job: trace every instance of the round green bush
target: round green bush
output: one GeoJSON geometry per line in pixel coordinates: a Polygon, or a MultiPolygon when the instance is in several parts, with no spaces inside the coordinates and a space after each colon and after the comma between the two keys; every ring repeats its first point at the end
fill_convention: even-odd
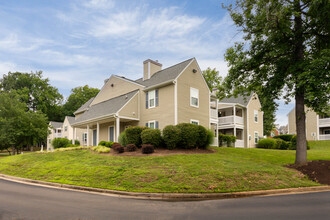
{"type": "Polygon", "coordinates": [[[142,144],[150,144],[154,146],[156,148],[160,147],[160,146],[162,142],[161,131],[158,129],[144,129],[141,134],[142,144]]]}
{"type": "Polygon", "coordinates": [[[269,138],[264,138],[266,139],[262,139],[258,141],[257,148],[271,149],[275,149],[276,147],[276,143],[277,143],[275,139],[269,138]]]}
{"type": "Polygon", "coordinates": [[[287,150],[289,148],[289,144],[290,142],[285,141],[282,139],[278,139],[280,138],[274,140],[276,140],[276,149],[285,150],[287,150]]]}
{"type": "Polygon", "coordinates": [[[293,136],[292,134],[282,134],[284,135],[279,135],[272,137],[275,139],[281,139],[285,141],[290,142],[293,136]]]}
{"type": "Polygon", "coordinates": [[[196,146],[199,148],[206,148],[208,144],[207,129],[204,127],[200,125],[197,125],[198,135],[198,137],[196,142],[196,146]]]}
{"type": "Polygon", "coordinates": [[[119,138],[118,136],[118,141],[122,146],[126,146],[127,144],[127,138],[125,130],[124,132],[120,133],[119,138]]]}
{"type": "Polygon", "coordinates": [[[106,143],[108,142],[104,141],[100,141],[98,144],[98,146],[106,146],[106,143]]]}
{"type": "Polygon", "coordinates": [[[70,143],[70,141],[66,138],[55,138],[52,140],[52,144],[55,149],[58,148],[63,148],[67,147],[70,143]]]}
{"type": "MultiPolygon", "coordinates": [[[[296,150],[297,140],[297,136],[296,135],[292,135],[294,136],[292,137],[291,142],[289,146],[289,150],[296,150]]],[[[310,149],[310,145],[309,145],[308,141],[306,141],[307,149],[308,151],[310,149]]]]}
{"type": "Polygon", "coordinates": [[[140,147],[142,143],[141,134],[143,130],[147,129],[149,128],[145,127],[136,126],[134,127],[130,127],[125,130],[126,135],[127,139],[127,143],[125,144],[134,144],[138,147],[140,147]]]}
{"type": "Polygon", "coordinates": [[[163,138],[165,145],[167,149],[171,150],[176,148],[180,140],[180,129],[173,125],[167,125],[163,130],[163,138]]]}
{"type": "Polygon", "coordinates": [[[198,125],[187,123],[181,123],[175,126],[180,130],[180,139],[178,145],[181,148],[187,149],[191,149],[197,147],[197,142],[199,134],[198,129],[198,125]]]}

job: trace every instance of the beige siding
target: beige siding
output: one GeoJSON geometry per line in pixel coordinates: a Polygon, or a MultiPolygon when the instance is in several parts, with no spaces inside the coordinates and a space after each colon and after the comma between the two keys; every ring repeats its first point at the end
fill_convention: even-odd
{"type": "Polygon", "coordinates": [[[155,73],[161,70],[162,69],[161,66],[155,64],[151,62],[147,62],[143,64],[144,66],[144,79],[148,79],[155,73]],[[150,77],[148,74],[148,63],[150,63],[150,77]]]}
{"type": "Polygon", "coordinates": [[[119,112],[119,116],[129,117],[130,118],[138,118],[139,116],[139,111],[138,109],[139,105],[138,100],[139,102],[139,94],[136,94],[119,112]]]}
{"type": "Polygon", "coordinates": [[[126,80],[113,76],[110,77],[110,78],[95,98],[91,104],[91,106],[118,96],[125,94],[134,90],[142,88],[142,87],[134,83],[132,83],[126,80]]]}
{"type": "Polygon", "coordinates": [[[77,119],[85,112],[80,112],[82,113],[75,114],[75,119],[77,119]]]}
{"type": "Polygon", "coordinates": [[[294,109],[290,111],[288,115],[288,134],[296,134],[296,130],[295,117],[295,109],[294,109]]]}
{"type": "MultiPolygon", "coordinates": [[[[306,139],[309,140],[316,140],[317,138],[317,115],[314,111],[310,109],[305,107],[306,117],[306,139]]],[[[295,107],[288,115],[289,130],[289,134],[296,134],[296,128],[295,107]]]]}
{"type": "Polygon", "coordinates": [[[247,107],[248,111],[248,135],[252,136],[251,137],[251,140],[248,140],[248,147],[256,147],[255,142],[255,132],[258,132],[258,136],[261,137],[263,136],[263,113],[261,110],[261,105],[257,95],[255,94],[251,99],[247,107]],[[258,111],[258,122],[255,122],[254,117],[254,112],[255,110],[258,111]]]}
{"type": "Polygon", "coordinates": [[[205,126],[203,127],[209,128],[210,124],[209,119],[209,110],[210,112],[209,101],[210,98],[209,93],[209,89],[206,83],[204,83],[204,80],[197,63],[195,59],[185,70],[179,77],[177,80],[178,108],[178,123],[190,123],[190,119],[198,120],[200,125],[205,126]],[[198,108],[190,106],[190,89],[191,87],[199,90],[199,106],[198,108]],[[197,69],[197,73],[193,73],[193,69],[197,69]]]}
{"type": "Polygon", "coordinates": [[[142,91],[141,90],[140,97],[140,110],[141,110],[139,126],[145,126],[145,125],[148,121],[152,121],[154,120],[159,122],[159,128],[162,129],[166,126],[169,125],[173,125],[174,123],[174,85],[169,85],[164,87],[158,88],[159,98],[159,105],[153,108],[146,109],[146,93],[142,91]]]}
{"type": "Polygon", "coordinates": [[[69,123],[68,119],[67,118],[66,116],[65,119],[63,123],[62,132],[62,137],[65,138],[65,137],[70,140],[74,139],[73,138],[73,130],[69,123]],[[65,131],[65,126],[67,129],[67,131],[65,131]]]}

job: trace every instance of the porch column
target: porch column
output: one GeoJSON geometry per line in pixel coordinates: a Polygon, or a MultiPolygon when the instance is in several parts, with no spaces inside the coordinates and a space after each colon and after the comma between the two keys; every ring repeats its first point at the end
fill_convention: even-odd
{"type": "Polygon", "coordinates": [[[116,136],[115,134],[116,139],[115,137],[116,142],[118,142],[118,139],[120,131],[120,119],[118,116],[116,119],[116,136]]]}
{"type": "MultiPolygon", "coordinates": [[[[234,104],[233,109],[233,116],[234,130],[234,135],[236,138],[236,107],[234,104]]],[[[234,144],[234,147],[236,147],[236,141],[234,144]]]]}
{"type": "Polygon", "coordinates": [[[99,122],[97,122],[97,132],[96,143],[97,141],[96,145],[98,145],[99,141],[99,122]]]}
{"type": "Polygon", "coordinates": [[[87,144],[85,145],[89,146],[89,125],[87,125],[87,144]]]}
{"type": "Polygon", "coordinates": [[[73,133],[72,144],[76,144],[75,143],[76,134],[75,133],[76,129],[77,128],[73,127],[73,133]]]}

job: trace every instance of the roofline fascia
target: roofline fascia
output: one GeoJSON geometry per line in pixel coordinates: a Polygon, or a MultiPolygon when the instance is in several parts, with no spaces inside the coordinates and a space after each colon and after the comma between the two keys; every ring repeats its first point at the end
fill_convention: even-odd
{"type": "Polygon", "coordinates": [[[239,103],[230,103],[220,102],[219,100],[218,105],[221,104],[234,105],[232,106],[236,105],[242,107],[247,108],[247,106],[245,106],[239,103]]]}
{"type": "Polygon", "coordinates": [[[80,122],[72,124],[72,126],[77,126],[82,125],[86,123],[89,123],[104,119],[105,119],[110,116],[116,116],[117,113],[112,113],[107,115],[94,118],[80,122]]]}
{"type": "MultiPolygon", "coordinates": [[[[116,115],[120,117],[119,112],[132,100],[135,96],[139,94],[140,91],[139,90],[124,104],[116,113],[116,115]]],[[[138,110],[139,112],[139,109],[138,110]]]]}
{"type": "Polygon", "coordinates": [[[141,87],[145,88],[145,86],[135,82],[131,81],[126,78],[123,78],[119,76],[115,75],[112,75],[115,77],[119,79],[121,79],[130,83],[135,84],[141,87]]]}
{"type": "Polygon", "coordinates": [[[175,80],[172,79],[152,86],[151,86],[144,89],[142,90],[144,91],[148,91],[156,88],[165,86],[170,84],[174,84],[175,80]]]}

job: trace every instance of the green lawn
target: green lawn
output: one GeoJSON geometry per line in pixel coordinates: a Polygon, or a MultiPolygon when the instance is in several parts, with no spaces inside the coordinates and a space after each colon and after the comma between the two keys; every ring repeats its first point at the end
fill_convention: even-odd
{"type": "MultiPolygon", "coordinates": [[[[0,173],[33,179],[69,184],[109,189],[142,192],[227,192],[296,187],[319,185],[296,171],[282,166],[286,164],[294,163],[295,151],[255,149],[215,148],[217,152],[213,154],[158,156],[134,157],[101,155],[85,150],[60,152],[44,154],[33,153],[0,158],[0,173]]],[[[308,152],[308,160],[330,160],[330,141],[325,142],[311,142],[311,148],[308,152]]]]}

